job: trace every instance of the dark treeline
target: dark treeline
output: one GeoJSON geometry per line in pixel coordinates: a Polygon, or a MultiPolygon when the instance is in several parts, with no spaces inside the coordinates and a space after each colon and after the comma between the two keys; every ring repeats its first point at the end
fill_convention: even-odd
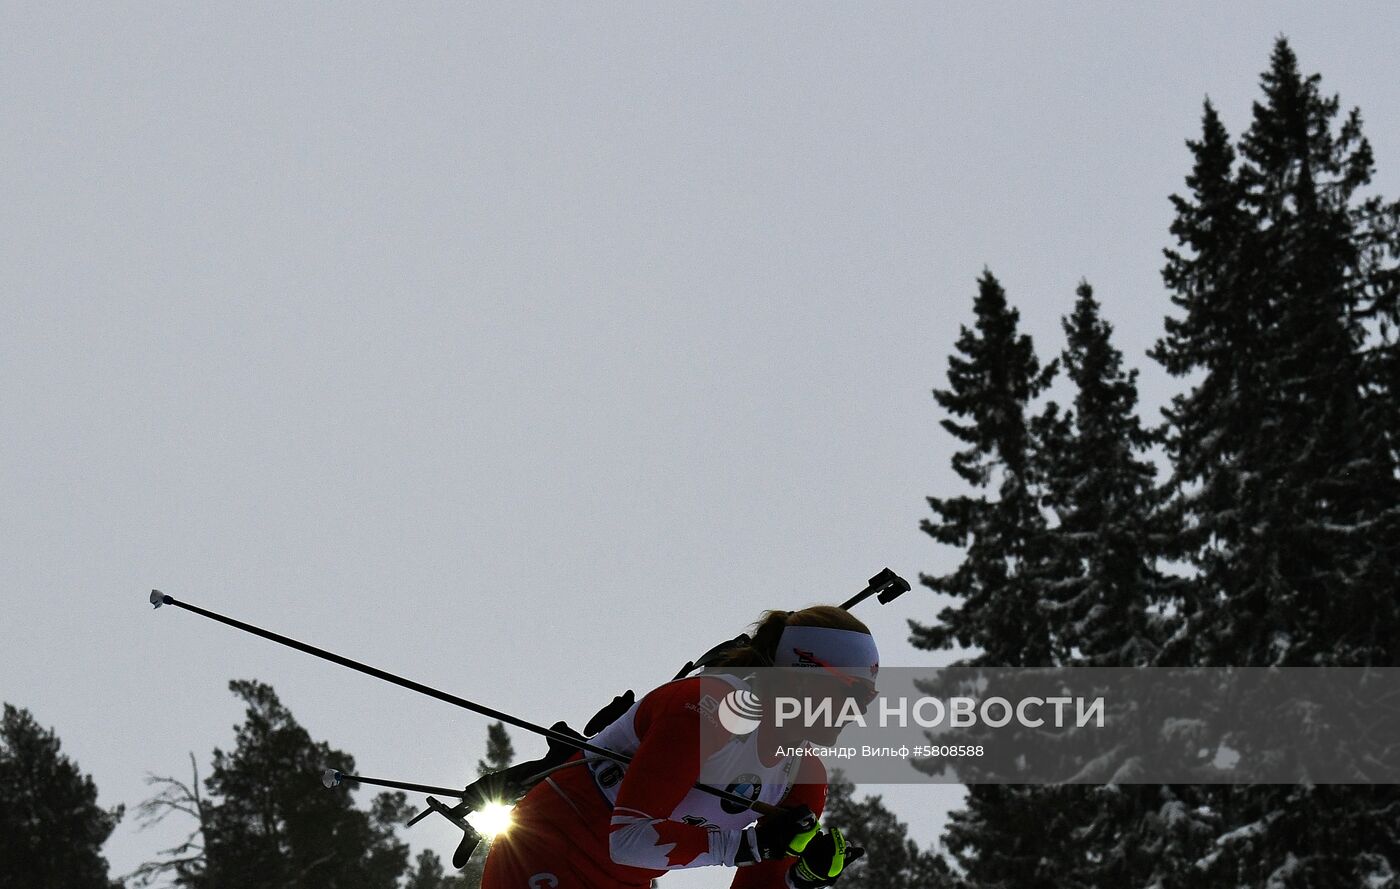
{"type": "MultiPolygon", "coordinates": [[[[1156,426],[1138,420],[1136,372],[1126,367],[1087,282],[1064,320],[1065,344],[1058,358],[1043,363],[997,279],[986,271],[936,400],[946,413],[944,428],[964,445],[952,465],[972,493],[931,498],[927,534],[965,553],[955,572],[921,580],[956,601],[928,625],[914,624],[912,642],[925,649],[968,648],[971,664],[995,666],[1400,666],[1400,504],[1399,441],[1400,205],[1363,195],[1374,168],[1358,110],[1345,115],[1279,39],[1246,132],[1235,144],[1207,101],[1185,195],[1171,197],[1176,212],[1163,277],[1175,307],[1149,356],[1183,384],[1156,426]],[[1045,397],[1053,377],[1066,375],[1074,402],[1064,408],[1045,397]],[[1153,453],[1170,468],[1158,479],[1153,453]]],[[[1393,786],[977,786],[951,821],[944,840],[973,887],[1344,887],[1395,885],[1400,864],[1400,789],[1393,786]]]]}
{"type": "MultiPolygon", "coordinates": [[[[247,707],[231,750],[213,749],[208,775],[201,777],[197,758],[190,754],[190,777],[151,776],[156,793],[139,806],[136,817],[147,827],[170,819],[188,833],[183,840],[126,875],[112,876],[100,849],[124,813],[98,807],[96,787],[61,750],[55,733],[41,728],[30,713],[6,704],[0,731],[0,872],[5,886],[20,889],[110,889],[165,885],[202,889],[249,887],[396,889],[470,889],[480,884],[481,852],[459,873],[449,873],[437,855],[425,850],[412,861],[399,831],[414,809],[403,793],[380,793],[359,807],[347,782],[328,790],[320,780],[325,767],[354,773],[354,757],[310,736],[267,685],[252,681],[232,681],[229,688],[247,707]]],[[[489,726],[486,756],[477,766],[481,774],[508,766],[515,754],[502,724],[489,726]]]]}

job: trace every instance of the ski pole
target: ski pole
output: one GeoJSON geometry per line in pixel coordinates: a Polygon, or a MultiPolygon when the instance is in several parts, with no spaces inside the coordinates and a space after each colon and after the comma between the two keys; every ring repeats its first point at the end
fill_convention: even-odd
{"type": "MultiPolygon", "coordinates": [[[[150,601],[155,608],[171,605],[286,646],[408,689],[575,748],[592,753],[625,765],[631,762],[630,757],[544,727],[469,700],[290,638],[176,599],[157,590],[151,590],[150,601]]],[[[743,797],[725,790],[696,782],[693,786],[703,792],[766,815],[781,814],[784,810],[780,807],[743,797]]]]}
{"type": "Polygon", "coordinates": [[[336,769],[326,769],[322,776],[322,784],[329,789],[338,786],[343,782],[348,782],[430,794],[439,794],[461,798],[465,797],[465,791],[436,786],[349,774],[336,769]]]}
{"type": "MultiPolygon", "coordinates": [[[[336,769],[325,769],[322,776],[322,783],[329,789],[346,782],[404,790],[428,794],[439,794],[465,800],[470,795],[466,789],[455,789],[438,786],[380,778],[374,778],[346,773],[336,769]]],[[[532,784],[554,772],[584,764],[582,760],[571,760],[545,769],[527,778],[525,783],[532,784]]]]}

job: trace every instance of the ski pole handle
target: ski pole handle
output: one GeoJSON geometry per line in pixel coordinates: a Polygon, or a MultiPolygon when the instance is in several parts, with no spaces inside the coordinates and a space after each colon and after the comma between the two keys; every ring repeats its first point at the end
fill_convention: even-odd
{"type": "Polygon", "coordinates": [[[869,580],[869,584],[864,590],[845,602],[840,607],[844,610],[848,610],[873,595],[878,595],[880,604],[887,604],[911,589],[910,584],[891,569],[887,567],[869,580]]]}

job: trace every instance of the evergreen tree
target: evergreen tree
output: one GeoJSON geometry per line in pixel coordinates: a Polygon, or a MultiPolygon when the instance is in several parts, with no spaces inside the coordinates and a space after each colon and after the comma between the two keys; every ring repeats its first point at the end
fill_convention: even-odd
{"type": "Polygon", "coordinates": [[[1089,283],[1080,283],[1073,313],[1061,322],[1068,341],[1060,360],[1075,388],[1073,410],[1063,415],[1045,415],[1038,424],[1038,457],[1043,467],[1045,499],[1058,521],[1047,533],[1047,546],[1055,564],[1050,573],[1055,581],[1044,599],[1055,618],[1058,663],[1093,666],[1142,666],[1154,663],[1165,633],[1161,611],[1171,595],[1170,585],[1157,566],[1168,535],[1159,508],[1163,495],[1154,483],[1155,468],[1145,455],[1153,440],[1137,418],[1137,371],[1124,371],[1121,354],[1111,343],[1112,327],[1103,319],[1089,283]]]}
{"type": "MultiPolygon", "coordinates": [[[[1184,554],[1197,570],[1182,600],[1182,623],[1167,654],[1172,662],[1205,665],[1394,665],[1400,657],[1400,604],[1392,585],[1400,559],[1393,407],[1386,399],[1386,320],[1395,290],[1396,207],[1356,195],[1372,176],[1372,157],[1355,110],[1336,127],[1339,101],[1322,96],[1317,75],[1303,78],[1287,41],[1279,40],[1262,81],[1264,95],[1240,144],[1240,169],[1209,106],[1204,140],[1194,144],[1193,201],[1177,199],[1178,218],[1172,229],[1185,250],[1169,252],[1164,277],[1184,315],[1170,321],[1154,355],[1175,375],[1199,374],[1200,382],[1174,401],[1167,418],[1179,509],[1187,529],[1184,554]]],[[[1352,886],[1393,872],[1400,850],[1394,788],[1264,786],[1194,790],[1220,835],[1204,855],[1171,866],[1182,885],[1352,886]]]]}
{"type": "Polygon", "coordinates": [[[1201,140],[1187,143],[1194,156],[1193,170],[1186,180],[1192,197],[1170,196],[1177,213],[1171,229],[1182,249],[1167,249],[1163,278],[1183,316],[1165,319],[1166,334],[1151,354],[1174,376],[1203,372],[1200,382],[1186,394],[1175,396],[1166,412],[1166,444],[1173,466],[1173,483],[1181,496],[1173,505],[1180,531],[1173,557],[1194,563],[1199,578],[1183,590],[1180,625],[1161,662],[1186,665],[1203,663],[1203,653],[1197,649],[1199,629],[1217,619],[1213,577],[1224,588],[1248,574],[1231,544],[1254,517],[1239,511],[1239,496],[1249,477],[1241,468],[1241,455],[1259,450],[1258,422],[1265,402],[1264,382],[1257,364],[1264,313],[1246,266],[1253,261],[1242,191],[1233,174],[1236,157],[1227,131],[1210,101],[1205,102],[1201,140]]]}
{"type": "Polygon", "coordinates": [[[1085,880],[1090,844],[1084,843],[1083,826],[1093,820],[1089,787],[1082,785],[1056,786],[1004,784],[976,784],[969,787],[967,808],[951,813],[943,840],[963,869],[969,887],[1017,887],[1021,889],[1092,889],[1103,884],[1085,880]]]}
{"type": "MultiPolygon", "coordinates": [[[[953,573],[939,577],[921,576],[924,585],[960,600],[940,613],[938,625],[924,626],[911,621],[911,643],[922,648],[972,647],[979,650],[969,663],[987,666],[1052,666],[1062,645],[1056,638],[1056,617],[1048,587],[1052,562],[1041,504],[1043,489],[1032,426],[1054,425],[1059,410],[1051,404],[1041,419],[1031,420],[1032,401],[1050,384],[1056,365],[1040,366],[1030,337],[1019,332],[1019,313],[1008,304],[1004,290],[989,270],[980,277],[972,328],[963,327],[948,365],[948,388],[933,391],[937,402],[949,415],[941,426],[967,446],[952,457],[953,470],[975,490],[994,489],[996,499],[980,494],[928,499],[938,519],[923,521],[921,528],[942,544],[965,547],[964,559],[953,573]]],[[[953,816],[945,839],[973,885],[1056,885],[1058,870],[1047,871],[1040,863],[1055,861],[1064,839],[1044,829],[1043,790],[1033,786],[976,784],[970,787],[966,810],[953,816]]]]}
{"type": "Polygon", "coordinates": [[[503,722],[495,722],[488,727],[487,745],[485,759],[478,760],[477,771],[479,777],[503,770],[511,765],[515,755],[512,744],[503,722]]]}
{"type": "Polygon", "coordinates": [[[865,848],[866,856],[849,867],[839,882],[841,889],[952,889],[961,885],[943,858],[934,851],[921,849],[908,835],[908,828],[884,805],[880,796],[866,796],[858,802],[854,797],[855,785],[845,780],[838,769],[831,773],[822,821],[825,826],[840,828],[853,843],[865,848]]]}
{"type": "Polygon", "coordinates": [[[1303,79],[1287,41],[1279,40],[1263,82],[1265,96],[1240,144],[1242,162],[1236,174],[1220,125],[1208,108],[1208,138],[1198,154],[1195,204],[1178,199],[1178,219],[1173,229],[1190,254],[1169,252],[1164,277],[1185,317],[1171,320],[1155,354],[1173,374],[1205,373],[1200,383],[1174,401],[1169,414],[1169,443],[1186,523],[1195,531],[1187,555],[1199,571],[1182,635],[1196,664],[1295,665],[1394,663],[1400,656],[1400,606],[1381,572],[1394,570],[1397,491],[1394,460],[1368,394],[1365,315],[1372,309],[1377,259],[1374,202],[1354,208],[1354,194],[1370,180],[1372,162],[1354,110],[1334,135],[1338,100],[1320,95],[1317,75],[1303,79]]]}
{"type": "Polygon", "coordinates": [[[405,820],[407,805],[402,792],[376,795],[368,811],[355,807],[348,782],[327,790],[320,780],[325,768],[354,773],[353,757],[313,739],[278,699],[272,688],[260,682],[235,680],[229,687],[247,705],[245,721],[236,727],[235,747],[229,752],[214,750],[212,770],[200,795],[197,782],[187,786],[171,779],[153,779],[165,789],[143,806],[148,822],[178,810],[197,818],[196,834],[172,856],[145,865],[137,874],[147,883],[163,872],[172,873],[178,885],[200,889],[258,886],[306,889],[354,886],[363,889],[395,889],[408,864],[408,848],[395,837],[394,828],[405,820]]]}
{"type": "MultiPolygon", "coordinates": [[[[1014,382],[1035,379],[997,293],[979,294],[977,332],[963,331],[940,403],[954,415],[944,426],[969,447],[955,457],[955,470],[978,489],[999,481],[1000,501],[968,497],[929,500],[941,520],[923,525],[940,542],[968,547],[958,572],[923,582],[963,601],[941,613],[942,627],[914,627],[914,642],[927,647],[976,646],[981,664],[1394,665],[1400,657],[1400,601],[1392,586],[1400,560],[1400,299],[1400,205],[1358,196],[1372,176],[1372,157],[1355,110],[1337,125],[1339,102],[1321,95],[1318,76],[1302,77],[1291,49],[1280,39],[1238,155],[1213,106],[1206,104],[1186,197],[1174,196],[1176,249],[1168,250],[1163,276],[1178,309],[1152,355],[1171,373],[1194,383],[1164,414],[1172,500],[1160,511],[1142,449],[1148,440],[1133,416],[1134,389],[1085,285],[1066,329],[1070,341],[1063,360],[1078,391],[1073,412],[1063,415],[1051,404],[1034,422],[1027,447],[1026,407],[1039,389],[1014,382]],[[1192,577],[1170,581],[1156,570],[1163,557],[1189,565],[1192,577]],[[1048,506],[1056,521],[1043,522],[1036,506],[1048,506]]],[[[945,836],[972,886],[1389,886],[1400,867],[1400,796],[1393,787],[1340,786],[1027,788],[977,785],[945,836]]]]}
{"type": "Polygon", "coordinates": [[[938,625],[921,625],[911,620],[911,643],[920,648],[976,647],[981,650],[974,663],[1005,666],[1045,666],[1051,663],[1053,644],[1049,625],[1041,608],[1040,569],[1044,522],[1037,499],[1027,406],[1048,384],[1056,368],[1039,366],[1031,338],[1018,331],[1019,313],[1008,305],[1004,291],[990,271],[984,271],[974,303],[975,327],[963,327],[956,345],[959,354],[949,357],[948,389],[934,390],[936,401],[951,415],[940,424],[967,447],[953,456],[953,469],[974,489],[996,488],[998,498],[968,495],[927,499],[938,519],[922,521],[921,528],[940,543],[967,548],[959,569],[943,577],[921,576],[924,585],[962,601],[940,612],[938,625]]]}
{"type": "Polygon", "coordinates": [[[0,871],[5,885],[20,889],[106,889],[120,885],[109,880],[107,863],[100,850],[122,816],[122,809],[104,810],[98,805],[96,784],[62,753],[60,741],[51,729],[42,729],[28,711],[5,703],[0,721],[0,871]]]}
{"type": "Polygon", "coordinates": [[[480,880],[480,867],[475,868],[477,872],[475,882],[447,874],[438,856],[432,850],[423,850],[416,858],[415,865],[404,883],[404,889],[464,889],[479,886],[480,880]]]}
{"type": "MultiPolygon", "coordinates": [[[[1155,663],[1170,626],[1163,613],[1177,591],[1157,566],[1171,537],[1171,517],[1162,507],[1166,492],[1155,484],[1155,468],[1145,455],[1154,440],[1137,416],[1137,371],[1126,370],[1089,284],[1081,281],[1072,313],[1061,321],[1067,342],[1059,360],[1073,386],[1073,409],[1063,414],[1050,409],[1036,419],[1036,451],[1047,504],[1054,519],[1045,536],[1050,566],[1042,602],[1055,628],[1056,662],[1071,666],[1145,666],[1155,663]]],[[[1042,822],[1031,838],[1006,842],[1003,824],[989,824],[985,817],[953,818],[949,842],[978,860],[976,872],[993,877],[1011,874],[1015,865],[1034,868],[1021,878],[1042,878],[1048,886],[1148,885],[1153,875],[1152,860],[1143,854],[1143,821],[1156,825],[1159,788],[1073,786],[1032,788],[1019,795],[1006,788],[983,793],[1004,803],[994,814],[1024,818],[1023,824],[1042,822]],[[1048,842],[1057,850],[1043,862],[1016,853],[1028,841],[1039,851],[1048,842]],[[1016,799],[1018,814],[1006,811],[1011,799],[1016,799]]]]}

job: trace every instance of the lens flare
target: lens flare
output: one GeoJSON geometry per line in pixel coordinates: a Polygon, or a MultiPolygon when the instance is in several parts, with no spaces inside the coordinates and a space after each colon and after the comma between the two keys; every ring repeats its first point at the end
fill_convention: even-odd
{"type": "Polygon", "coordinates": [[[485,838],[490,839],[507,831],[512,823],[513,806],[497,802],[489,803],[480,810],[466,814],[466,821],[479,833],[485,838]]]}

